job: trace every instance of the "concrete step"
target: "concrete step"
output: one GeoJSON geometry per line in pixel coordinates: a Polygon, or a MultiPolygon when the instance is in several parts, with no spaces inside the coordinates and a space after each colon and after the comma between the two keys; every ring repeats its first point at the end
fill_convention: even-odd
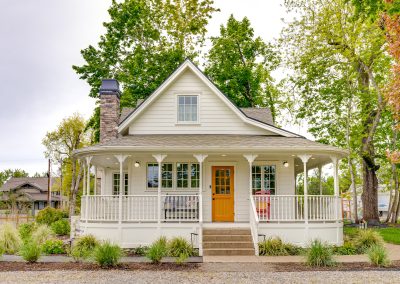
{"type": "Polygon", "coordinates": [[[252,238],[251,235],[203,235],[203,242],[217,242],[215,241],[224,242],[252,242],[252,238]]]}
{"type": "Polygon", "coordinates": [[[250,229],[242,228],[224,228],[222,229],[203,229],[203,235],[251,235],[251,233],[250,229]]]}
{"type": "Polygon", "coordinates": [[[213,248],[222,248],[233,249],[240,248],[238,249],[245,248],[253,249],[254,247],[252,242],[242,242],[234,241],[230,242],[222,241],[214,241],[212,242],[205,242],[203,243],[203,247],[204,249],[213,248]]]}
{"type": "Polygon", "coordinates": [[[225,248],[206,248],[208,249],[203,249],[203,255],[206,256],[228,256],[247,255],[245,256],[255,255],[255,253],[254,249],[244,248],[229,249],[225,248]]]}

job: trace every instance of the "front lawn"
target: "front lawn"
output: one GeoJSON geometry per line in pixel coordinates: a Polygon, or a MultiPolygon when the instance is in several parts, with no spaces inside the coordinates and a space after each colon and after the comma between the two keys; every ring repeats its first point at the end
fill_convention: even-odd
{"type": "MultiPolygon", "coordinates": [[[[400,227],[389,227],[385,228],[370,228],[378,232],[383,238],[385,242],[400,245],[400,227]]],[[[350,238],[352,238],[356,235],[359,228],[353,227],[344,227],[344,235],[350,238]]]]}

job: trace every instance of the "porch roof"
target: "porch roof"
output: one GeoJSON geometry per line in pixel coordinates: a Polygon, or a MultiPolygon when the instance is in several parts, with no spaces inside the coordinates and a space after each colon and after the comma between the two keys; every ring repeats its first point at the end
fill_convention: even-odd
{"type": "Polygon", "coordinates": [[[230,152],[240,152],[245,153],[250,152],[254,153],[263,152],[278,152],[297,153],[301,152],[310,153],[319,153],[334,154],[338,156],[343,157],[347,155],[347,151],[339,148],[312,141],[301,137],[288,137],[276,136],[254,135],[224,135],[202,134],[183,134],[175,135],[155,134],[153,135],[132,135],[122,136],[112,140],[89,147],[77,150],[75,154],[79,155],[99,152],[122,151],[132,151],[145,152],[158,151],[185,152],[189,151],[230,152]]]}

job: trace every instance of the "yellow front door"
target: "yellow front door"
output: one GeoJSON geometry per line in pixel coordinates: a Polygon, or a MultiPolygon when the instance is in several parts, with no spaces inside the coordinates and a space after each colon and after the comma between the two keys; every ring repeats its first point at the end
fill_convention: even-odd
{"type": "Polygon", "coordinates": [[[212,169],[212,218],[213,222],[234,222],[234,166],[213,166],[212,169]]]}

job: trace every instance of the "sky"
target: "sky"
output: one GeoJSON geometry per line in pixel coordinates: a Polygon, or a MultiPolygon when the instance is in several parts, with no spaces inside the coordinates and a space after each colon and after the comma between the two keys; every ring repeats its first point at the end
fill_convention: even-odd
{"type": "MultiPolygon", "coordinates": [[[[72,69],[72,65],[80,65],[84,63],[79,51],[90,45],[96,45],[105,30],[102,23],[109,20],[107,10],[112,0],[18,0],[1,0],[2,8],[0,12],[0,36],[1,40],[0,51],[0,171],[9,168],[20,168],[32,174],[36,172],[42,173],[47,170],[47,162],[44,156],[44,148],[41,142],[47,132],[55,129],[63,118],[78,112],[88,119],[92,113],[96,101],[88,96],[90,88],[86,82],[80,79],[72,69]]],[[[277,39],[283,25],[282,19],[286,15],[282,0],[215,0],[215,6],[221,9],[221,12],[215,13],[208,26],[209,36],[218,36],[220,24],[225,24],[230,14],[240,19],[245,16],[249,18],[257,36],[261,36],[266,41],[277,39]]],[[[300,129],[289,129],[299,133],[300,129]]]]}

